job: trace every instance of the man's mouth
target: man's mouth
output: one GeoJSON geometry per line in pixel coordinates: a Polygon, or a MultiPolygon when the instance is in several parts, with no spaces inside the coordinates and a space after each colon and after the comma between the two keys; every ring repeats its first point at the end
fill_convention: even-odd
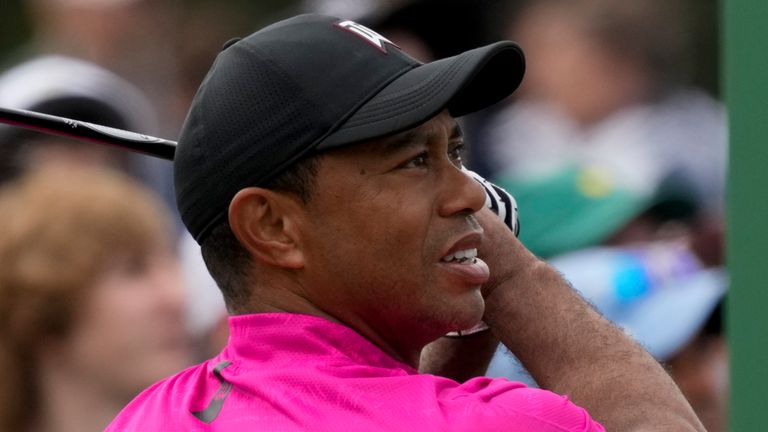
{"type": "Polygon", "coordinates": [[[476,247],[471,249],[466,249],[457,251],[442,258],[441,261],[447,263],[472,264],[476,263],[477,251],[476,247]]]}

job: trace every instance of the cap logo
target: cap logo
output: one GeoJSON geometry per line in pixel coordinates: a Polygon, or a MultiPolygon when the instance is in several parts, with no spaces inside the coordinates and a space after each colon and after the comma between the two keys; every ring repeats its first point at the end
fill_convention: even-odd
{"type": "Polygon", "coordinates": [[[383,42],[386,42],[397,47],[397,45],[378,33],[362,25],[350,20],[346,20],[336,24],[336,26],[351,32],[358,36],[363,38],[366,41],[374,46],[381,51],[385,53],[387,52],[383,42]]]}

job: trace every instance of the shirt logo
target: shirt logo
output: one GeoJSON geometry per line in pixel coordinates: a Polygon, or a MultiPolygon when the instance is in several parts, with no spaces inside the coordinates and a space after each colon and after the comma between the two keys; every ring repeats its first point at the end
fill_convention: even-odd
{"type": "Polygon", "coordinates": [[[336,26],[351,32],[362,38],[369,43],[381,51],[385,53],[387,52],[383,42],[385,42],[399,48],[397,45],[378,33],[362,25],[350,20],[346,20],[336,24],[336,26]]]}
{"type": "Polygon", "coordinates": [[[214,366],[213,373],[220,382],[220,387],[211,399],[207,407],[200,411],[191,411],[191,414],[203,422],[209,424],[217,418],[232,388],[232,384],[228,382],[221,376],[221,371],[232,363],[229,361],[223,361],[214,366]]]}

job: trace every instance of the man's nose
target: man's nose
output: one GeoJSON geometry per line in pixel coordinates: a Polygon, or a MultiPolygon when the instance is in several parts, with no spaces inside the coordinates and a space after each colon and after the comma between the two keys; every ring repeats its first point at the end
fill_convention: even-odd
{"type": "Polygon", "coordinates": [[[441,195],[442,200],[439,211],[441,216],[446,217],[458,214],[463,214],[467,215],[472,214],[478,211],[484,206],[486,197],[485,192],[480,184],[459,168],[453,168],[448,170],[444,188],[441,195]]]}

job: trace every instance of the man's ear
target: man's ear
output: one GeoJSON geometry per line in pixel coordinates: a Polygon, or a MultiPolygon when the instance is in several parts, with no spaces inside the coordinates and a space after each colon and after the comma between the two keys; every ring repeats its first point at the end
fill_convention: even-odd
{"type": "Polygon", "coordinates": [[[230,202],[228,212],[229,224],[235,236],[244,248],[253,256],[261,261],[275,266],[294,269],[304,267],[304,256],[299,244],[296,220],[298,207],[295,199],[290,196],[267,189],[255,187],[241,189],[230,202]]]}

